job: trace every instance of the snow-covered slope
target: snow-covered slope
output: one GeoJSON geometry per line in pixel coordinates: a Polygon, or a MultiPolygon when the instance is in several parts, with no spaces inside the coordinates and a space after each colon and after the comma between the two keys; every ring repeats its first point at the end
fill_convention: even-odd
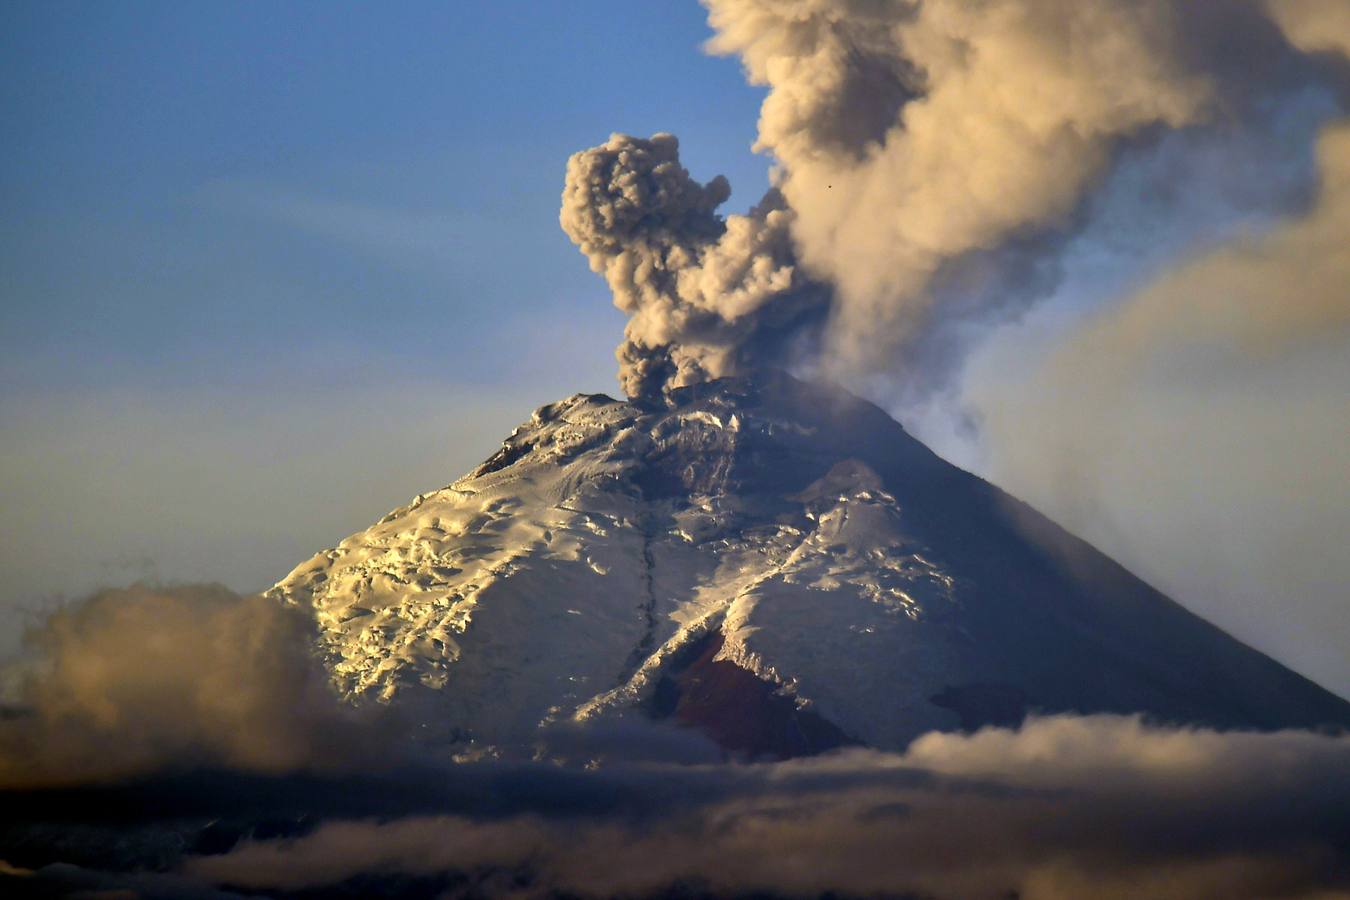
{"type": "Polygon", "coordinates": [[[1202,622],[1017,501],[933,455],[880,410],[842,391],[771,374],[683,388],[658,408],[582,394],[539,409],[483,466],[446,488],[426,494],[296,568],[270,593],[313,610],[335,680],[352,697],[393,701],[413,712],[435,739],[478,749],[525,747],[551,721],[625,715],[671,715],[702,727],[732,749],[753,753],[802,753],[849,740],[895,749],[923,731],[1017,721],[1028,710],[1141,711],[1165,720],[1260,728],[1350,722],[1348,704],[1202,622]]]}

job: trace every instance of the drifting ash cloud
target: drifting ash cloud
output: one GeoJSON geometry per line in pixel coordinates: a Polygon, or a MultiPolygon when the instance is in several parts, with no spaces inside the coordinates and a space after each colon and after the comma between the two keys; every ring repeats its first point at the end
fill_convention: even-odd
{"type": "Polygon", "coordinates": [[[948,318],[1018,310],[1053,289],[1056,261],[1094,194],[1126,157],[1169,135],[1259,131],[1269,123],[1269,110],[1315,85],[1328,90],[1335,77],[1323,57],[1336,46],[1323,35],[1341,25],[1337,13],[1300,2],[1199,4],[1169,0],[931,0],[879,4],[866,0],[707,0],[714,53],[740,56],[750,82],[767,86],[756,147],[775,162],[775,187],[748,215],[717,215],[731,188],[721,176],[701,185],[680,166],[675,137],[636,138],[620,135],[568,162],[561,225],[613,288],[616,304],[632,316],[619,354],[623,387],[634,397],[760,364],[820,364],[842,375],[912,370],[913,347],[948,318]]]}
{"type": "MultiPolygon", "coordinates": [[[[1314,135],[1310,196],[1294,209],[1163,270],[1033,351],[1017,332],[996,338],[966,374],[960,399],[976,419],[990,477],[1186,602],[1191,608],[1341,693],[1350,688],[1350,659],[1343,607],[1350,566],[1338,543],[1350,527],[1350,485],[1343,449],[1350,438],[1350,218],[1350,119],[1324,124],[1314,135]]],[[[1350,97],[1350,5],[1285,1],[1270,6],[1294,44],[1314,55],[1329,84],[1350,97]]]]}
{"type": "Polygon", "coordinates": [[[475,896],[624,896],[763,893],[785,896],[909,894],[928,897],[1350,897],[1350,736],[1303,732],[1235,733],[1153,727],[1137,718],[1109,716],[1032,718],[1021,729],[923,735],[900,755],[857,750],[777,764],[710,764],[706,741],[634,720],[604,733],[559,735],[558,745],[578,762],[451,764],[417,752],[406,732],[348,709],[319,679],[288,610],[207,587],[106,591],[56,616],[34,639],[40,653],[24,685],[28,714],[0,721],[4,784],[0,796],[0,888],[24,897],[80,890],[120,890],[143,896],[440,894],[475,896]],[[592,753],[646,762],[584,767],[592,753]]]}

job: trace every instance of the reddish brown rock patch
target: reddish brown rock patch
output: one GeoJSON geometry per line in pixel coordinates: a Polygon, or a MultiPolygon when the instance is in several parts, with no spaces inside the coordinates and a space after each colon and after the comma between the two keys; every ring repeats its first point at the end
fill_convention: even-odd
{"type": "Polygon", "coordinates": [[[725,643],[720,632],[713,632],[686,650],[686,661],[678,661],[658,684],[654,705],[656,713],[701,730],[727,751],[749,759],[780,759],[817,754],[838,747],[857,743],[832,723],[812,711],[799,709],[792,698],[776,692],[772,684],[730,661],[714,659],[725,643]]]}

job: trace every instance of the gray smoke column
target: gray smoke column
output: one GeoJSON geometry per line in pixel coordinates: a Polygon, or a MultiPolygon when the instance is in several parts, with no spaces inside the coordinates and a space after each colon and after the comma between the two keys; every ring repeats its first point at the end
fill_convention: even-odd
{"type": "Polygon", "coordinates": [[[618,307],[631,315],[618,355],[622,386],[631,397],[650,396],[665,386],[678,386],[731,374],[760,357],[786,354],[785,340],[795,340],[827,304],[828,291],[803,276],[796,264],[790,236],[791,215],[773,190],[747,215],[718,216],[716,210],[730,195],[729,183],[721,176],[701,185],[680,165],[677,138],[666,133],[643,139],[616,134],[604,145],[576,154],[569,160],[560,221],[565,231],[588,258],[593,270],[605,276],[618,307]]]}
{"type": "Polygon", "coordinates": [[[725,374],[766,360],[792,366],[807,352],[838,376],[865,376],[930,366],[914,344],[950,319],[1023,307],[1054,287],[1054,261],[1096,191],[1126,156],[1170,133],[1260,129],[1262,112],[1318,81],[1314,57],[1330,49],[1298,38],[1344,17],[1343,4],[1302,1],[1200,3],[1164,0],[704,0],[714,32],[709,51],[740,57],[750,82],[767,87],[756,147],[775,162],[775,188],[749,214],[720,217],[715,210],[730,194],[725,178],[699,184],[680,165],[674,136],[620,137],[570,160],[561,224],[613,289],[617,305],[632,316],[620,354],[624,388],[634,395],[725,374]]]}

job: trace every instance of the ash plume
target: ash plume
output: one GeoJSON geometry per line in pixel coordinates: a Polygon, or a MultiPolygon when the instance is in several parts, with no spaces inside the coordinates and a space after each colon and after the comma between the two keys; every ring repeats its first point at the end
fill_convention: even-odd
{"type": "Polygon", "coordinates": [[[1081,228],[1085,207],[1121,161],[1170,133],[1259,129],[1268,109],[1293,92],[1332,80],[1325,57],[1335,48],[1317,36],[1339,25],[1338,12],[1300,0],[1198,4],[1166,0],[919,0],[879,4],[870,0],[704,0],[715,35],[707,46],[712,53],[740,56],[750,82],[768,87],[755,146],[775,163],[775,188],[749,214],[720,217],[714,210],[730,196],[725,178],[699,184],[680,165],[674,136],[619,136],[570,160],[561,218],[564,229],[609,283],[618,306],[632,316],[619,354],[623,387],[633,397],[762,364],[814,364],[851,379],[886,373],[924,378],[963,352],[942,330],[951,320],[1015,313],[1051,292],[1066,236],[1081,228]],[[915,348],[935,333],[939,354],[915,348]]]}
{"type": "Polygon", "coordinates": [[[616,134],[606,144],[574,155],[568,162],[560,224],[610,286],[617,306],[631,315],[619,350],[620,380],[629,396],[647,396],[664,386],[681,386],[731,374],[748,363],[784,352],[781,340],[814,321],[829,295],[824,286],[805,277],[797,266],[789,232],[792,215],[773,190],[747,215],[718,216],[716,209],[730,196],[730,186],[723,176],[701,185],[679,163],[677,138],[666,133],[643,139],[616,134]]]}

